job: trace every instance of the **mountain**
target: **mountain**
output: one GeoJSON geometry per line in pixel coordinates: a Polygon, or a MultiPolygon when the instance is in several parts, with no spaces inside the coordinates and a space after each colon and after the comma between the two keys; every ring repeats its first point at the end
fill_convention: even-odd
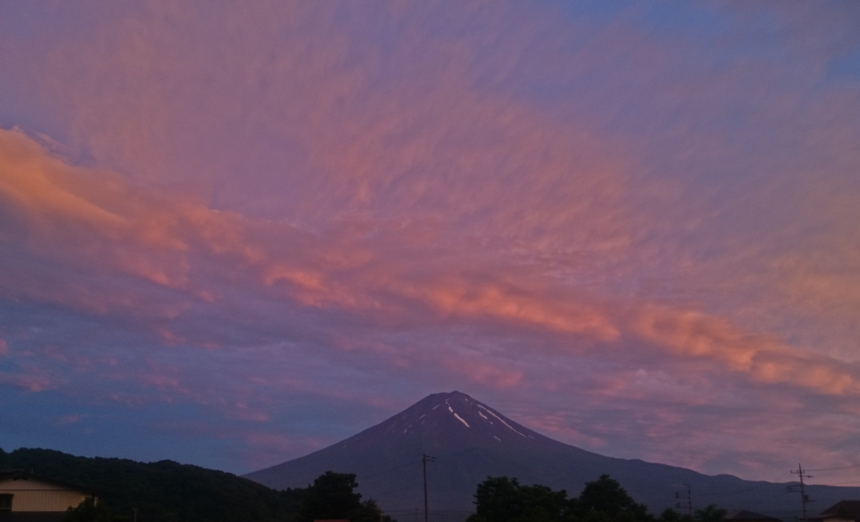
{"type": "Polygon", "coordinates": [[[173,522],[177,521],[212,522],[257,521],[262,522],[292,522],[301,505],[305,490],[277,491],[229,473],[168,461],[142,463],[124,459],[79,457],[52,450],[22,448],[8,453],[0,449],[0,470],[26,470],[38,475],[85,487],[99,492],[100,502],[105,504],[115,520],[173,522]]]}
{"type": "MultiPolygon", "coordinates": [[[[550,439],[513,421],[494,409],[465,394],[456,391],[430,395],[402,412],[347,439],[303,457],[245,475],[249,478],[273,488],[305,487],[326,470],[355,473],[363,497],[376,499],[384,511],[403,522],[423,516],[423,482],[422,455],[434,457],[426,466],[429,507],[434,520],[462,520],[473,511],[473,497],[477,484],[490,476],[516,477],[521,484],[541,484],[557,489],[564,489],[572,496],[577,496],[585,483],[606,474],[619,481],[631,496],[657,514],[667,507],[676,507],[676,493],[689,485],[694,508],[702,508],[713,502],[726,509],[745,509],[789,520],[800,511],[799,495],[785,492],[790,483],[752,482],[728,475],[708,476],[687,469],[648,462],[607,457],[550,439]]],[[[844,499],[860,498],[860,489],[828,486],[807,486],[807,492],[822,508],[844,499]]]]}

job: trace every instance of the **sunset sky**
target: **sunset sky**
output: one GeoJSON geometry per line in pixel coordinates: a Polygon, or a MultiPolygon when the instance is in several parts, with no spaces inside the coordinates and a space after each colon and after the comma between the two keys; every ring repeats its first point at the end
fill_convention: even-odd
{"type": "Polygon", "coordinates": [[[860,484],[860,2],[552,2],[266,2],[166,1],[2,2],[0,14],[0,448],[45,447],[81,455],[179,461],[242,474],[304,455],[378,423],[431,393],[460,390],[548,437],[602,454],[678,465],[709,473],[785,482],[798,462],[811,469],[847,468],[816,473],[812,483],[860,484]]]}

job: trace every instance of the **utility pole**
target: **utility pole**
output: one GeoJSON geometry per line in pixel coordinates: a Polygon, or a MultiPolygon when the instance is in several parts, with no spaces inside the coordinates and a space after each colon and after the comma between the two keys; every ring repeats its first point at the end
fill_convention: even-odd
{"type": "Polygon", "coordinates": [[[801,495],[802,511],[802,522],[807,522],[807,504],[814,501],[808,497],[808,496],[805,492],[804,478],[813,478],[813,476],[805,474],[805,473],[800,464],[798,464],[798,470],[791,470],[790,473],[793,474],[798,475],[800,483],[799,487],[799,491],[801,495]]]}
{"type": "Polygon", "coordinates": [[[679,500],[676,503],[676,508],[682,508],[686,507],[689,515],[692,517],[693,516],[693,512],[691,496],[691,488],[689,484],[686,483],[682,485],[686,488],[681,491],[676,491],[675,497],[679,500]]]}
{"type": "Polygon", "coordinates": [[[425,454],[422,454],[423,471],[424,487],[424,506],[425,522],[429,522],[428,500],[427,493],[427,461],[435,462],[435,458],[429,456],[425,454]]]}

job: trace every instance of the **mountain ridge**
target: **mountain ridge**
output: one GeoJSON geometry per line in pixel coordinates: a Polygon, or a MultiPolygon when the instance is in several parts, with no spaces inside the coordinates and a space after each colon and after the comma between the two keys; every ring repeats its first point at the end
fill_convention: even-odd
{"type": "Polygon", "coordinates": [[[140,520],[215,522],[232,522],[238,520],[265,522],[294,522],[304,496],[304,490],[278,491],[227,472],[166,460],[155,462],[139,462],[127,459],[77,456],[50,449],[22,448],[7,452],[0,448],[0,469],[6,472],[26,470],[30,473],[97,491],[101,503],[111,512],[112,520],[132,520],[131,513],[140,514],[140,520]]]}
{"type": "MultiPolygon", "coordinates": [[[[654,514],[676,505],[675,493],[687,485],[693,490],[694,507],[701,508],[713,502],[727,509],[747,509],[782,518],[791,518],[799,509],[799,500],[782,492],[788,484],[743,480],[732,475],[709,476],[688,469],[635,459],[623,459],[600,455],[544,436],[508,418],[493,408],[461,392],[432,394],[385,420],[335,444],[312,453],[244,476],[273,488],[303,487],[326,470],[356,473],[361,493],[377,500],[387,513],[402,517],[423,506],[423,480],[422,455],[430,455],[434,460],[426,466],[430,509],[460,520],[470,513],[476,485],[489,476],[514,476],[523,484],[541,484],[576,495],[587,481],[594,480],[605,473],[618,480],[633,498],[645,504],[654,514]]],[[[848,498],[860,498],[860,488],[843,488],[832,486],[807,486],[807,492],[818,496],[822,506],[848,498]]]]}

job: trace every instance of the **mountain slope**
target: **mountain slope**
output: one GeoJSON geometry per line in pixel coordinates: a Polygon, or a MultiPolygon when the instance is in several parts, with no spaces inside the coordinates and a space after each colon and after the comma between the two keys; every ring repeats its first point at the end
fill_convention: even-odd
{"type": "MultiPolygon", "coordinates": [[[[436,459],[427,465],[429,504],[437,519],[462,520],[471,511],[475,486],[489,476],[505,475],[518,478],[521,484],[539,483],[577,495],[585,483],[607,473],[620,482],[630,495],[656,513],[675,505],[675,493],[688,483],[692,490],[694,506],[700,508],[714,502],[728,509],[743,508],[786,519],[798,512],[799,498],[785,493],[786,484],[744,481],[729,475],[708,476],[686,469],[636,460],[617,459],[596,454],[545,437],[507,418],[497,411],[457,391],[430,395],[402,412],[350,438],[308,455],[244,476],[273,488],[304,487],[325,470],[356,473],[362,495],[378,500],[387,513],[402,520],[411,520],[416,509],[423,510],[422,454],[428,454],[436,459]]],[[[842,488],[812,485],[807,491],[822,507],[847,498],[860,498],[860,488],[842,488]]]]}
{"type": "Polygon", "coordinates": [[[0,449],[0,469],[22,469],[41,475],[98,491],[100,499],[118,520],[133,520],[132,514],[135,509],[140,520],[211,522],[257,521],[262,522],[292,522],[304,496],[304,490],[277,491],[229,473],[168,461],[142,463],[124,459],[79,457],[52,450],[23,448],[7,453],[0,449]]]}

